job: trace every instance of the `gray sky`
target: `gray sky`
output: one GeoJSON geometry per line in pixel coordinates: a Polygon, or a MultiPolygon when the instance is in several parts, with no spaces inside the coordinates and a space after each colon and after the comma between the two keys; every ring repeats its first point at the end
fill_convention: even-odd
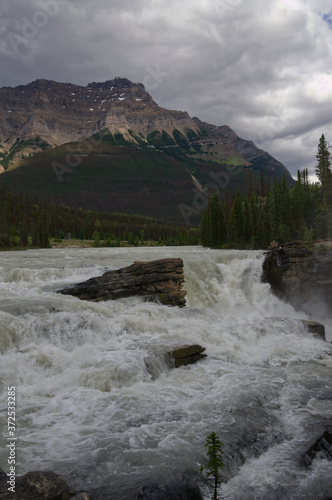
{"type": "Polygon", "coordinates": [[[318,140],[323,132],[332,145],[332,0],[181,0],[62,0],[0,0],[0,87],[26,84],[38,78],[85,85],[93,81],[105,81],[119,76],[143,83],[156,102],[165,108],[188,111],[189,115],[216,125],[229,125],[242,138],[251,140],[284,163],[295,177],[297,169],[308,168],[310,173],[314,172],[318,140]]]}

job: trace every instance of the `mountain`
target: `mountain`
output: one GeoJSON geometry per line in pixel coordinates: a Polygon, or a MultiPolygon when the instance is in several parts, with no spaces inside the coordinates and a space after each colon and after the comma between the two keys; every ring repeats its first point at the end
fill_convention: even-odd
{"type": "Polygon", "coordinates": [[[294,182],[286,167],[250,141],[243,140],[227,126],[215,126],[190,117],[187,112],[170,110],[159,107],[140,83],[133,83],[125,78],[117,78],[101,83],[89,83],[87,87],[39,79],[27,85],[14,88],[5,87],[0,90],[0,186],[86,209],[112,211],[150,215],[184,222],[198,222],[208,193],[219,187],[222,198],[239,189],[246,191],[249,184],[259,186],[261,173],[268,179],[281,179],[285,173],[289,185],[294,182]]]}

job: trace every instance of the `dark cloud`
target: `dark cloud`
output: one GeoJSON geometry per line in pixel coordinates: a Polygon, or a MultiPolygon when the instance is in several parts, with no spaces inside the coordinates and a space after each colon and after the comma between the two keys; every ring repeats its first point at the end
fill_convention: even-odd
{"type": "Polygon", "coordinates": [[[2,0],[0,8],[0,60],[2,68],[0,86],[25,84],[37,78],[43,78],[85,85],[92,81],[101,81],[119,76],[144,83],[159,105],[172,109],[186,110],[191,115],[217,125],[228,124],[241,136],[254,141],[281,161],[296,175],[297,168],[308,168],[310,172],[314,171],[316,147],[321,133],[332,139],[332,77],[328,69],[332,67],[332,32],[330,28],[330,0],[272,0],[268,2],[236,0],[132,0],[30,0],[2,0]]]}

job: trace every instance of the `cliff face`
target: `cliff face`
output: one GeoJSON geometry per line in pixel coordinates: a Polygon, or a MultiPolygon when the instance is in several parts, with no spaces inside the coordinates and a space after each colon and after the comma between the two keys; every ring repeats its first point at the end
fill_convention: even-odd
{"type": "Polygon", "coordinates": [[[25,140],[37,135],[52,145],[58,145],[71,141],[76,141],[91,136],[100,130],[107,128],[112,132],[128,134],[128,129],[145,135],[154,130],[163,130],[172,133],[175,127],[181,131],[189,128],[197,130],[197,126],[187,113],[178,111],[169,111],[158,106],[147,92],[142,84],[133,83],[123,77],[101,83],[90,83],[87,87],[44,80],[37,80],[27,85],[14,88],[0,88],[0,136],[2,140],[14,140],[18,137],[25,140]]]}
{"type": "Polygon", "coordinates": [[[288,170],[283,164],[274,158],[265,151],[260,149],[251,141],[245,140],[239,137],[229,126],[225,125],[217,127],[201,121],[197,118],[194,119],[197,125],[202,129],[207,130],[210,141],[222,145],[222,149],[231,156],[245,159],[246,163],[243,163],[246,165],[257,171],[262,171],[265,175],[273,174],[282,176],[284,173],[290,183],[293,183],[288,170]]]}
{"type": "Polygon", "coordinates": [[[330,311],[332,308],[332,248],[322,253],[316,252],[303,247],[301,242],[294,242],[285,244],[275,248],[267,253],[263,266],[263,280],[270,283],[273,290],[278,296],[292,304],[295,308],[303,310],[307,312],[312,312],[311,304],[320,302],[325,304],[330,311]]]}
{"type": "Polygon", "coordinates": [[[166,152],[179,145],[188,157],[197,160],[210,161],[262,171],[268,176],[281,178],[285,172],[289,183],[293,181],[287,169],[267,153],[256,147],[254,143],[239,138],[235,132],[225,125],[220,127],[201,122],[198,118],[191,118],[187,112],[171,110],[159,107],[141,84],[132,82],[125,78],[116,78],[105,82],[88,84],[86,87],[67,83],[60,83],[41,79],[26,85],[13,88],[6,87],[0,89],[0,164],[6,170],[10,165],[15,165],[26,157],[51,147],[86,139],[101,131],[107,130],[112,134],[120,134],[125,140],[138,145],[141,140],[166,152]]]}

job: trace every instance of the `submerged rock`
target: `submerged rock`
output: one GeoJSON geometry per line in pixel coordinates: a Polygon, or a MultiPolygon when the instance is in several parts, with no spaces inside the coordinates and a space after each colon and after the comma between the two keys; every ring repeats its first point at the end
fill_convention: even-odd
{"type": "Polygon", "coordinates": [[[15,493],[8,491],[7,474],[0,468],[0,500],[144,500],[203,500],[196,475],[191,473],[174,471],[163,474],[153,474],[140,477],[126,477],[114,483],[86,492],[77,492],[66,482],[62,476],[51,471],[37,471],[29,472],[22,476],[16,478],[15,493]]]}
{"type": "Polygon", "coordinates": [[[89,493],[91,500],[204,500],[196,479],[192,474],[175,472],[165,475],[153,475],[134,479],[127,478],[115,484],[111,484],[91,491],[89,493]]]}
{"type": "Polygon", "coordinates": [[[303,324],[307,327],[308,331],[314,335],[316,337],[323,338],[321,339],[326,340],[325,330],[325,326],[319,322],[306,320],[301,320],[303,324]]]}
{"type": "Polygon", "coordinates": [[[310,466],[315,458],[325,459],[332,462],[332,430],[326,430],[314,443],[304,455],[301,464],[307,467],[310,466]]]}
{"type": "Polygon", "coordinates": [[[136,262],[130,266],[113,271],[109,271],[98,277],[92,278],[84,282],[62,290],[58,292],[67,295],[72,295],[82,300],[98,301],[113,300],[126,297],[135,296],[142,296],[149,300],[159,301],[161,303],[167,305],[184,307],[186,303],[186,291],[181,289],[184,281],[183,266],[183,260],[180,258],[167,258],[146,262],[136,262]]]}

